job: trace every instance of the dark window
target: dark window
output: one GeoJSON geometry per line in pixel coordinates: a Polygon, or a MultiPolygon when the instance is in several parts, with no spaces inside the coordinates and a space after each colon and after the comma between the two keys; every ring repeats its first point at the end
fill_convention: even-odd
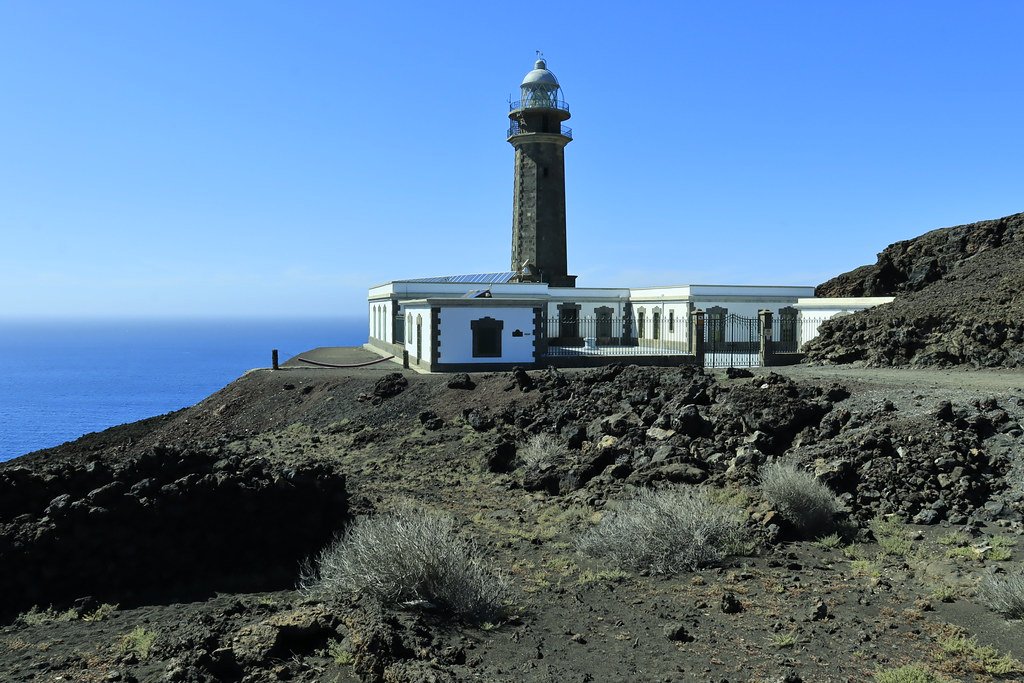
{"type": "Polygon", "coordinates": [[[798,310],[792,307],[786,307],[779,310],[779,337],[777,342],[782,345],[782,350],[796,352],[798,310]]]}
{"type": "Polygon", "coordinates": [[[415,331],[416,339],[415,345],[417,362],[422,361],[422,316],[417,314],[415,331]]]}
{"type": "Polygon", "coordinates": [[[670,309],[668,317],[668,330],[670,334],[674,332],[675,325],[674,310],[670,309]]]}
{"type": "Polygon", "coordinates": [[[638,338],[645,338],[645,312],[642,310],[640,310],[637,315],[637,328],[638,338]]]}
{"type": "Polygon", "coordinates": [[[578,305],[567,303],[558,306],[559,316],[559,337],[565,339],[574,339],[579,337],[579,312],[580,308],[578,305]]]}
{"type": "Polygon", "coordinates": [[[485,317],[471,322],[472,335],[473,357],[496,358],[501,357],[502,353],[501,342],[501,335],[504,322],[489,317],[485,317]]]}
{"type": "Polygon", "coordinates": [[[712,342],[724,343],[726,340],[725,326],[726,322],[727,309],[723,307],[715,306],[707,309],[705,320],[707,331],[707,339],[712,342]]]}
{"type": "Polygon", "coordinates": [[[596,317],[596,337],[608,339],[612,337],[612,314],[613,310],[609,307],[603,306],[595,309],[596,317]]]}
{"type": "Polygon", "coordinates": [[[660,339],[660,331],[661,315],[659,311],[654,311],[652,315],[652,325],[653,339],[657,340],[660,339]]]}

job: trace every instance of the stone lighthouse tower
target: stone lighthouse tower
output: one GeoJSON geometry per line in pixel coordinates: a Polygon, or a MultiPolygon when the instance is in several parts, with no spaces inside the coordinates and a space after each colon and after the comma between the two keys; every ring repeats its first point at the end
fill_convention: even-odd
{"type": "Polygon", "coordinates": [[[568,104],[560,98],[560,86],[554,74],[548,70],[544,59],[540,57],[521,83],[521,99],[510,103],[508,141],[515,148],[515,163],[512,254],[511,270],[516,271],[521,281],[541,281],[557,287],[574,287],[576,276],[568,275],[566,235],[564,148],[572,139],[572,130],[561,123],[570,118],[568,104]]]}

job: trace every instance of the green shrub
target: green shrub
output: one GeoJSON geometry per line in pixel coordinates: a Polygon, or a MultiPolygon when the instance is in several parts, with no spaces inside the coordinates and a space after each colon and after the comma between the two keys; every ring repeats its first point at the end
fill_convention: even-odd
{"type": "Polygon", "coordinates": [[[762,468],[760,475],[761,492],[764,498],[789,522],[805,537],[813,537],[834,528],[834,516],[842,507],[836,495],[812,474],[787,461],[776,461],[762,468]]]}
{"type": "Polygon", "coordinates": [[[655,491],[643,488],[618,511],[606,516],[578,541],[578,550],[619,567],[628,567],[664,575],[714,564],[727,555],[742,552],[748,540],[740,513],[735,508],[712,500],[705,488],[673,487],[655,491]]]}
{"type": "Polygon", "coordinates": [[[121,652],[135,654],[139,660],[146,660],[149,656],[157,635],[156,633],[139,626],[121,638],[120,645],[121,652]]]}
{"type": "Polygon", "coordinates": [[[871,530],[884,554],[894,556],[907,556],[913,548],[913,543],[904,525],[895,517],[879,517],[874,518],[870,523],[871,530]]]}
{"type": "Polygon", "coordinates": [[[100,605],[93,611],[82,615],[82,620],[88,622],[98,622],[110,618],[117,610],[120,605],[108,603],[104,603],[100,605]]]}
{"type": "Polygon", "coordinates": [[[894,669],[888,669],[879,671],[875,673],[874,678],[876,683],[945,683],[946,679],[938,676],[928,669],[921,665],[917,664],[910,664],[894,669]]]}
{"type": "Polygon", "coordinates": [[[18,616],[17,620],[21,623],[27,626],[37,626],[57,622],[67,622],[76,620],[79,616],[78,612],[74,608],[70,608],[64,611],[58,611],[51,607],[41,610],[38,606],[34,606],[27,611],[18,616]]]}
{"type": "Polygon", "coordinates": [[[503,577],[486,570],[479,547],[458,535],[455,520],[450,516],[405,504],[392,512],[356,519],[342,536],[322,551],[312,571],[307,571],[301,586],[309,593],[321,597],[343,594],[366,594],[389,606],[424,607],[448,616],[473,622],[501,620],[509,589],[503,577]]]}

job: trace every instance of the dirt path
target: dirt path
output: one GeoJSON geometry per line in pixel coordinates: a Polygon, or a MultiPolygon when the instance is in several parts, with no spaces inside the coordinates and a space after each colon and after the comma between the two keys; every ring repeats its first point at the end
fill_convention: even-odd
{"type": "Polygon", "coordinates": [[[797,380],[820,379],[847,382],[851,381],[911,389],[965,389],[975,391],[1012,392],[1024,394],[1024,370],[1010,369],[984,369],[978,370],[952,369],[859,368],[844,366],[820,366],[799,365],[770,369],[775,372],[797,380]]]}

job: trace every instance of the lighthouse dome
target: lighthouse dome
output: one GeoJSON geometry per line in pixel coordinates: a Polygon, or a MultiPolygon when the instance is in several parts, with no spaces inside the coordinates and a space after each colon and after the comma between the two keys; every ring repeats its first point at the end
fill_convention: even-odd
{"type": "Polygon", "coordinates": [[[559,87],[558,80],[552,72],[548,70],[544,59],[538,59],[535,63],[535,68],[526,74],[520,87],[543,86],[548,86],[559,87]]]}

